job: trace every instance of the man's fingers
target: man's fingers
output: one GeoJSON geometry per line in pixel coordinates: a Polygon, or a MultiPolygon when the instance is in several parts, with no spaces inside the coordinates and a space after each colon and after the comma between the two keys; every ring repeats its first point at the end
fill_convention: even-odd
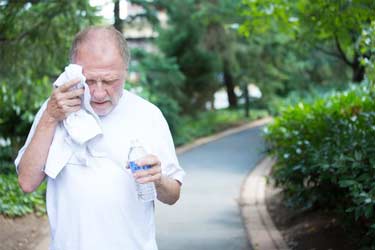
{"type": "Polygon", "coordinates": [[[56,99],[56,104],[59,109],[61,109],[65,110],[67,108],[76,106],[80,107],[81,105],[81,101],[79,97],[75,97],[73,98],[67,99],[64,97],[58,97],[57,101],[56,99]]]}
{"type": "Polygon", "coordinates": [[[65,92],[69,90],[72,86],[76,85],[80,80],[80,78],[76,78],[76,79],[71,80],[65,83],[59,87],[59,88],[61,92],[65,92]]]}
{"type": "Polygon", "coordinates": [[[72,90],[64,93],[64,97],[69,99],[81,96],[84,92],[84,89],[83,88],[79,88],[79,89],[72,90]]]}
{"type": "Polygon", "coordinates": [[[138,172],[134,173],[134,177],[136,178],[140,178],[142,177],[155,175],[160,173],[161,171],[161,167],[159,166],[155,166],[150,169],[141,171],[136,171],[138,172]]]}
{"type": "Polygon", "coordinates": [[[70,115],[70,114],[78,111],[78,109],[79,111],[81,107],[79,106],[76,106],[72,107],[68,107],[64,109],[66,114],[66,117],[70,115]]]}
{"type": "Polygon", "coordinates": [[[139,178],[136,180],[137,182],[142,184],[150,182],[154,182],[160,179],[161,178],[161,174],[157,174],[157,175],[142,177],[143,178],[139,178]]]}
{"type": "Polygon", "coordinates": [[[66,106],[73,107],[79,105],[80,107],[81,103],[81,99],[77,97],[78,98],[74,98],[66,100],[65,103],[66,106]]]}
{"type": "Polygon", "coordinates": [[[71,87],[78,83],[80,79],[74,79],[53,90],[48,102],[47,111],[52,117],[58,121],[60,121],[66,118],[70,114],[77,111],[81,109],[81,99],[78,97],[84,93],[84,89],[76,89],[70,90],[71,87]]]}
{"type": "Polygon", "coordinates": [[[139,166],[151,165],[151,166],[155,165],[159,165],[160,166],[161,164],[159,160],[156,156],[152,155],[147,155],[147,156],[136,161],[136,164],[139,166]]]}

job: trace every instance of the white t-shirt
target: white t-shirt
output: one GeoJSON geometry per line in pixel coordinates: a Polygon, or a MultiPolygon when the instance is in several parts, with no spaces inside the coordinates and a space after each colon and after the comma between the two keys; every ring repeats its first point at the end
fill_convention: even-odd
{"type": "MultiPolygon", "coordinates": [[[[137,199],[134,180],[130,171],[125,169],[131,140],[138,139],[149,153],[156,155],[161,161],[162,173],[182,183],[185,173],[178,163],[171,135],[166,121],[158,108],[145,100],[125,90],[117,105],[108,116],[101,117],[103,136],[89,142],[88,148],[92,156],[89,157],[87,166],[82,165],[73,155],[67,164],[55,179],[47,177],[47,210],[51,231],[51,239],[50,250],[156,250],[154,214],[154,202],[142,202],[137,199]]],[[[20,160],[34,133],[37,124],[46,106],[46,102],[38,112],[24,147],[20,150],[15,163],[17,167],[20,160]]]]}

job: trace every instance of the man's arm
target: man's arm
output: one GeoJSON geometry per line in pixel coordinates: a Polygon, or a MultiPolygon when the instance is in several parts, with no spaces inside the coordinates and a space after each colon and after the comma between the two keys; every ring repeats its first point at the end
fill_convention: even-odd
{"type": "Polygon", "coordinates": [[[151,169],[134,173],[135,180],[141,183],[154,182],[156,187],[157,197],[160,201],[167,204],[172,205],[177,202],[180,196],[180,189],[181,185],[178,181],[166,176],[161,174],[161,164],[157,157],[153,155],[149,155],[137,161],[136,160],[136,164],[140,166],[150,165],[151,169]]]}
{"type": "Polygon", "coordinates": [[[159,183],[155,182],[155,185],[157,193],[157,198],[162,202],[167,204],[172,205],[177,202],[180,196],[180,191],[181,183],[176,180],[171,178],[164,175],[162,175],[159,183]]]}
{"type": "Polygon", "coordinates": [[[80,101],[79,96],[83,93],[84,89],[78,89],[70,91],[69,89],[79,81],[76,79],[71,81],[70,81],[54,90],[48,102],[46,110],[44,111],[36,128],[35,132],[20,161],[18,168],[18,179],[21,189],[25,192],[33,192],[42,182],[45,176],[43,169],[47,159],[50,146],[51,146],[57,124],[71,113],[79,110],[81,101],[80,101]]]}
{"type": "Polygon", "coordinates": [[[40,185],[44,178],[45,174],[43,170],[48,154],[49,148],[52,142],[57,123],[54,119],[51,118],[45,110],[35,131],[35,133],[30,143],[27,147],[20,161],[18,168],[18,178],[19,184],[21,188],[24,192],[32,192],[40,185]]]}

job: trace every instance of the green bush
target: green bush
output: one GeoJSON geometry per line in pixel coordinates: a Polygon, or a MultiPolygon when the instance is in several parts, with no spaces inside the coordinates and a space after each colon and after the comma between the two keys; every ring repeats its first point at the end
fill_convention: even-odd
{"type": "Polygon", "coordinates": [[[23,82],[23,88],[14,88],[10,83],[4,82],[0,82],[0,106],[2,109],[0,116],[0,214],[8,216],[21,216],[31,212],[35,212],[39,215],[45,213],[45,184],[41,185],[36,192],[29,194],[24,194],[18,185],[15,167],[13,162],[16,156],[18,151],[24,143],[27,135],[29,131],[35,115],[47,95],[51,91],[50,80],[46,77],[36,82],[27,81],[23,82]]]}
{"type": "Polygon", "coordinates": [[[323,97],[327,97],[337,92],[338,91],[342,91],[346,90],[349,86],[348,84],[336,83],[330,83],[332,84],[318,85],[310,84],[306,89],[300,90],[296,90],[289,92],[287,96],[283,97],[278,95],[274,95],[267,104],[267,109],[269,110],[270,114],[274,116],[279,115],[289,106],[293,106],[297,104],[302,101],[305,103],[312,103],[318,98],[323,97]]]}
{"type": "Polygon", "coordinates": [[[39,108],[51,90],[51,86],[48,78],[46,77],[38,81],[33,82],[29,81],[25,81],[22,88],[16,88],[9,82],[0,81],[0,105],[1,109],[0,118],[0,174],[7,174],[11,171],[14,171],[14,167],[8,167],[13,164],[13,163],[18,151],[24,143],[36,113],[39,108]]]}
{"type": "Polygon", "coordinates": [[[297,105],[285,109],[265,131],[265,138],[268,143],[269,152],[277,157],[277,162],[272,171],[277,184],[283,188],[290,204],[296,206],[302,206],[306,208],[328,208],[344,213],[352,224],[360,224],[366,231],[366,239],[375,243],[375,184],[374,180],[375,172],[375,102],[374,95],[368,86],[364,84],[360,86],[353,86],[347,91],[337,93],[325,98],[318,98],[315,102],[308,104],[302,102],[297,105]]]}
{"type": "Polygon", "coordinates": [[[25,194],[18,185],[17,176],[13,174],[7,175],[0,174],[0,213],[11,217],[24,215],[28,213],[34,212],[39,215],[45,214],[45,196],[46,186],[45,182],[34,192],[29,194],[25,194]]]}

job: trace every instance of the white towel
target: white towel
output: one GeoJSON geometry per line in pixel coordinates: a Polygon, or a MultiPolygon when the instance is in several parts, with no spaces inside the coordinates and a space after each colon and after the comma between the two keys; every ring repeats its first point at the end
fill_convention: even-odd
{"type": "Polygon", "coordinates": [[[72,88],[80,88],[84,87],[84,93],[81,97],[81,109],[78,111],[71,114],[65,119],[59,125],[56,129],[54,137],[48,155],[44,172],[51,178],[55,178],[67,163],[73,152],[83,165],[87,165],[88,155],[87,144],[89,141],[97,136],[102,134],[102,129],[100,125],[100,120],[90,105],[90,100],[91,98],[89,89],[85,81],[86,80],[82,73],[82,69],[81,65],[71,64],[65,68],[65,72],[63,72],[53,84],[54,87],[58,87],[67,82],[74,79],[79,78],[80,82],[72,88]]]}

